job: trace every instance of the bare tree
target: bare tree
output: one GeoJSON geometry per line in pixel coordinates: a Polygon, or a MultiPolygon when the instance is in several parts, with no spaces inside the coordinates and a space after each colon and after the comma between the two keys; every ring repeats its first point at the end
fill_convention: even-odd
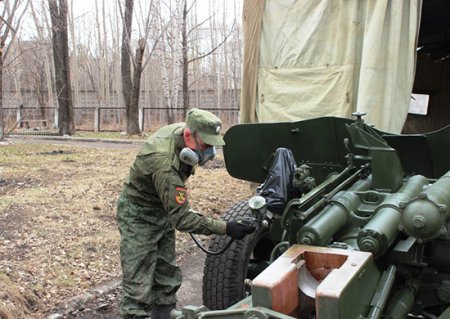
{"type": "MultiPolygon", "coordinates": [[[[188,52],[195,52],[188,47],[192,46],[192,42],[198,42],[198,39],[192,39],[192,36],[196,30],[213,18],[213,13],[206,19],[188,29],[188,16],[192,9],[196,3],[196,0],[192,2],[190,7],[188,9],[186,0],[182,0],[183,9],[182,13],[181,30],[182,58],[181,64],[182,66],[182,80],[183,102],[184,116],[190,104],[189,99],[189,65],[196,61],[203,59],[211,55],[215,52],[222,46],[223,46],[235,30],[235,26],[234,22],[230,31],[224,35],[220,42],[216,41],[215,37],[211,35],[211,47],[201,51],[196,50],[195,54],[188,56],[188,52]]],[[[224,10],[224,21],[225,19],[225,8],[224,10]]],[[[215,65],[215,60],[213,62],[215,65]]]]}
{"type": "Polygon", "coordinates": [[[133,98],[133,84],[131,70],[131,50],[130,46],[131,32],[133,14],[134,0],[125,0],[125,10],[123,18],[122,45],[121,54],[122,52],[121,63],[122,89],[125,102],[126,111],[127,131],[128,134],[136,134],[140,133],[138,118],[138,105],[134,103],[133,98]]]}
{"type": "MultiPolygon", "coordinates": [[[[162,88],[165,100],[165,105],[167,108],[167,117],[169,122],[173,122],[174,118],[173,109],[178,108],[179,94],[179,87],[181,87],[182,81],[181,62],[182,64],[183,54],[181,40],[180,36],[183,25],[183,13],[185,10],[186,0],[175,0],[173,3],[174,7],[172,7],[172,0],[169,4],[170,19],[167,25],[168,27],[163,31],[165,41],[161,41],[159,46],[158,57],[161,65],[162,79],[162,88]]],[[[161,15],[160,20],[160,26],[163,26],[163,18],[161,15]]]]}
{"type": "MultiPolygon", "coordinates": [[[[187,2],[184,0],[183,7],[182,15],[181,32],[182,56],[182,81],[183,103],[184,116],[186,116],[187,109],[189,108],[189,98],[188,75],[188,69],[189,65],[188,58],[188,44],[187,21],[187,14],[188,16],[187,2]]],[[[194,0],[193,4],[196,2],[194,0]]]]}
{"type": "Polygon", "coordinates": [[[77,40],[75,32],[74,2],[74,0],[64,0],[70,2],[66,2],[68,6],[67,15],[68,24],[67,25],[70,36],[72,49],[69,58],[69,66],[71,79],[72,91],[71,89],[72,97],[71,95],[72,101],[72,105],[77,105],[79,101],[79,81],[80,76],[79,72],[78,55],[77,44],[77,40]]]}
{"type": "MultiPolygon", "coordinates": [[[[14,84],[16,92],[16,101],[21,105],[26,105],[29,101],[29,100],[34,98],[37,102],[36,108],[44,126],[47,127],[46,115],[45,108],[48,101],[45,65],[47,61],[46,57],[48,54],[49,47],[38,41],[26,41],[24,42],[18,42],[14,52],[16,54],[18,63],[15,64],[12,71],[14,72],[14,84]],[[25,97],[28,93],[28,98],[25,97]]],[[[23,113],[24,117],[27,118],[30,114],[23,113]]],[[[24,124],[28,125],[28,123],[20,123],[24,124]]]]}
{"type": "Polygon", "coordinates": [[[67,14],[67,0],[48,0],[52,27],[52,39],[53,53],[55,72],[55,80],[59,107],[58,110],[58,120],[59,134],[62,135],[66,134],[71,135],[75,134],[74,117],[74,113],[72,101],[72,94],[70,78],[70,67],[68,41],[67,14]]]}
{"type": "Polygon", "coordinates": [[[17,33],[18,28],[20,25],[24,14],[28,6],[29,1],[17,0],[11,1],[5,0],[0,2],[0,7],[4,7],[0,16],[0,140],[4,139],[5,127],[3,109],[3,75],[4,63],[9,51],[9,45],[7,45],[8,38],[10,43],[12,43],[17,33]]]}
{"type": "MultiPolygon", "coordinates": [[[[33,59],[33,64],[28,68],[33,75],[32,78],[33,87],[35,88],[35,93],[41,112],[42,119],[47,118],[45,107],[50,107],[54,106],[54,89],[51,46],[50,40],[48,36],[51,32],[51,28],[48,22],[48,13],[45,7],[45,2],[41,0],[40,7],[35,8],[33,1],[30,1],[30,12],[33,18],[34,24],[36,31],[35,37],[36,45],[35,53],[33,59]],[[44,69],[45,76],[40,73],[44,69]]],[[[30,61],[24,61],[25,64],[30,61]]],[[[58,125],[55,122],[55,127],[58,125]]]]}
{"type": "Polygon", "coordinates": [[[131,33],[133,13],[134,0],[125,0],[125,11],[123,15],[122,49],[121,50],[122,55],[121,64],[122,88],[126,108],[127,134],[137,134],[141,132],[139,125],[139,104],[141,88],[141,75],[151,56],[163,32],[157,34],[153,34],[153,45],[144,62],[144,54],[149,36],[152,30],[159,12],[151,0],[147,5],[148,11],[143,23],[142,30],[137,45],[134,56],[132,55],[130,42],[131,40],[131,33]]]}
{"type": "MultiPolygon", "coordinates": [[[[118,8],[120,3],[114,2],[113,14],[110,15],[110,30],[112,31],[111,38],[112,45],[111,52],[111,58],[112,62],[109,66],[109,71],[111,75],[109,81],[109,91],[114,92],[115,102],[117,105],[121,104],[123,94],[121,94],[121,63],[120,58],[121,54],[120,47],[120,16],[118,8]]],[[[116,111],[114,115],[117,123],[121,122],[121,113],[116,111]]]]}
{"type": "MultiPolygon", "coordinates": [[[[167,51],[165,48],[165,41],[160,41],[158,46],[159,50],[158,51],[158,56],[159,62],[161,66],[162,84],[163,96],[165,101],[164,105],[167,109],[166,113],[169,122],[171,123],[174,121],[173,116],[171,98],[171,90],[169,82],[168,68],[167,63],[168,58],[167,55],[167,51]]],[[[162,31],[162,25],[164,24],[162,15],[159,18],[159,23],[157,26],[159,31],[162,31]]],[[[158,8],[160,9],[160,3],[158,8]]]]}
{"type": "MultiPolygon", "coordinates": [[[[220,0],[117,0],[112,3],[106,0],[94,0],[89,4],[94,9],[76,17],[76,11],[71,13],[71,4],[76,10],[77,0],[14,0],[23,3],[29,1],[30,24],[24,25],[34,43],[15,40],[15,22],[9,32],[9,39],[3,42],[6,46],[1,53],[5,57],[6,48],[12,43],[10,56],[2,70],[8,74],[28,74],[14,80],[3,77],[3,85],[25,91],[24,100],[32,96],[33,104],[41,107],[41,117],[46,118],[45,110],[50,106],[66,103],[71,105],[67,112],[63,108],[55,110],[54,125],[68,133],[68,126],[58,124],[69,119],[75,124],[74,112],[77,93],[78,101],[86,106],[91,106],[94,97],[98,107],[126,105],[126,117],[120,107],[114,112],[116,123],[122,125],[127,117],[127,132],[136,133],[140,132],[143,107],[168,107],[168,112],[152,110],[146,113],[152,116],[151,123],[176,122],[191,104],[192,91],[197,90],[196,98],[200,107],[212,107],[228,98],[228,88],[239,86],[239,54],[235,37],[239,33],[224,22],[226,13],[221,11],[231,4],[220,0]],[[66,25],[70,47],[62,50],[53,45],[51,39],[62,35],[58,28],[66,25]],[[65,14],[67,22],[59,26],[54,24],[48,9],[50,3],[58,15],[65,14]],[[64,51],[68,52],[71,63],[69,68],[64,67],[55,74],[55,64],[64,65],[64,51]],[[28,48],[33,44],[37,48],[19,60],[17,48],[28,48]],[[32,62],[33,70],[24,63],[9,67],[11,60],[32,62]],[[209,94],[212,87],[215,100],[207,99],[201,100],[205,92],[209,94]],[[65,79],[70,80],[73,84],[63,84],[65,79]],[[205,8],[210,8],[209,13],[205,13],[205,8]],[[128,14],[131,3],[133,10],[128,14]],[[34,53],[35,59],[28,58],[34,53]],[[232,83],[237,76],[238,82],[232,83]],[[52,49],[56,54],[49,53],[52,49]],[[55,82],[59,80],[58,88],[55,82]]],[[[13,0],[0,0],[0,18],[7,14],[1,10],[7,3],[12,7],[13,0]]],[[[102,120],[111,120],[111,111],[102,112],[102,120]]],[[[11,93],[10,97],[20,104],[20,93],[11,93]]],[[[7,18],[0,21],[4,28],[7,18]]],[[[229,15],[225,19],[231,21],[229,15]]],[[[9,113],[6,118],[11,118],[9,113]]]]}
{"type": "Polygon", "coordinates": [[[98,38],[97,38],[99,50],[99,64],[98,68],[99,74],[99,84],[100,98],[104,101],[108,101],[110,92],[109,79],[110,75],[109,73],[108,38],[108,34],[106,26],[106,21],[107,19],[105,10],[106,6],[105,0],[102,0],[100,9],[97,0],[95,1],[96,9],[96,14],[97,34],[98,38]],[[100,10],[101,8],[101,19],[100,16],[100,10]]]}

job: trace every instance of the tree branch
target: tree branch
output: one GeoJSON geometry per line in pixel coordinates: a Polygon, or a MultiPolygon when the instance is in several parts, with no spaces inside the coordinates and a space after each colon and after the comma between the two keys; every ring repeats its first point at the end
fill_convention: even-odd
{"type": "Polygon", "coordinates": [[[220,44],[219,44],[211,50],[210,51],[192,59],[188,60],[188,64],[197,60],[199,60],[203,58],[212,54],[213,53],[225,43],[229,37],[234,31],[234,29],[232,29],[226,36],[220,44]]]}

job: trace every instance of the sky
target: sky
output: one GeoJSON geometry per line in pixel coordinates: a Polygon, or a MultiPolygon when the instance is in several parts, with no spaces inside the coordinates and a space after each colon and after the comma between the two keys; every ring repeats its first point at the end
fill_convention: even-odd
{"type": "MultiPolygon", "coordinates": [[[[237,8],[242,8],[242,4],[243,0],[196,0],[197,8],[199,17],[204,19],[209,16],[210,4],[213,8],[213,11],[221,14],[220,10],[225,2],[228,3],[228,10],[232,10],[232,5],[233,7],[235,1],[237,8]]],[[[74,1],[73,5],[75,16],[79,17],[86,14],[91,14],[95,9],[95,0],[67,0],[70,1],[74,1]]],[[[114,0],[105,0],[105,2],[111,5],[114,0]]],[[[188,5],[192,3],[192,0],[188,0],[188,5]]],[[[137,9],[137,0],[134,8],[137,9]]],[[[143,1],[149,3],[149,0],[145,0],[143,1]]],[[[103,0],[99,0],[100,3],[103,0]]]]}
{"type": "MultiPolygon", "coordinates": [[[[75,22],[75,34],[80,40],[86,42],[86,38],[95,37],[92,32],[95,30],[96,16],[95,6],[97,1],[100,6],[103,1],[108,4],[106,14],[114,16],[119,14],[116,0],[68,0],[69,6],[73,6],[73,18],[75,22]]],[[[232,24],[234,6],[236,6],[237,15],[236,19],[241,20],[242,10],[242,4],[243,0],[196,0],[196,7],[199,21],[207,20],[213,13],[216,19],[223,19],[223,9],[226,4],[227,13],[226,17],[231,20],[226,22],[232,24]]],[[[32,39],[36,33],[34,23],[31,15],[27,15],[22,24],[23,28],[21,34],[22,40],[32,39]]],[[[150,3],[150,0],[135,0],[135,5],[134,10],[136,14],[141,16],[141,21],[145,20],[145,14],[146,10],[140,6],[150,3]]],[[[40,7],[42,1],[48,7],[47,0],[31,0],[35,5],[36,10],[40,7]]],[[[111,28],[111,23],[109,20],[106,27],[111,28]]],[[[164,3],[171,0],[158,0],[164,3]]],[[[188,7],[193,0],[188,0],[188,7]]],[[[135,16],[134,23],[138,20],[135,16]]],[[[114,27],[117,27],[114,22],[114,27]]]]}

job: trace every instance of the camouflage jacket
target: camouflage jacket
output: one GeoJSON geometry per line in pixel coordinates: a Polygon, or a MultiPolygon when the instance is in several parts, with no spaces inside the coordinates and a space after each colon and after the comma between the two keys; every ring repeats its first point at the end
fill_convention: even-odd
{"type": "Polygon", "coordinates": [[[187,189],[185,183],[192,172],[192,167],[181,162],[178,155],[184,146],[182,135],[184,123],[176,123],[162,128],[152,135],[148,139],[137,155],[135,160],[131,167],[129,175],[124,184],[123,194],[133,203],[145,207],[149,207],[157,209],[164,209],[167,213],[170,221],[174,228],[180,231],[208,235],[213,233],[218,234],[225,234],[226,222],[203,216],[190,208],[187,189]]]}

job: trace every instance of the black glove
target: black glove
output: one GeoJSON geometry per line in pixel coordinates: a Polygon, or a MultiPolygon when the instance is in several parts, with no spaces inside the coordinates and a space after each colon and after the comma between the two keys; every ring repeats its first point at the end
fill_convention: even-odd
{"type": "Polygon", "coordinates": [[[238,240],[242,239],[245,235],[253,233],[255,231],[255,227],[251,225],[249,225],[240,220],[236,221],[231,221],[227,222],[226,229],[226,234],[231,237],[238,240]]]}

